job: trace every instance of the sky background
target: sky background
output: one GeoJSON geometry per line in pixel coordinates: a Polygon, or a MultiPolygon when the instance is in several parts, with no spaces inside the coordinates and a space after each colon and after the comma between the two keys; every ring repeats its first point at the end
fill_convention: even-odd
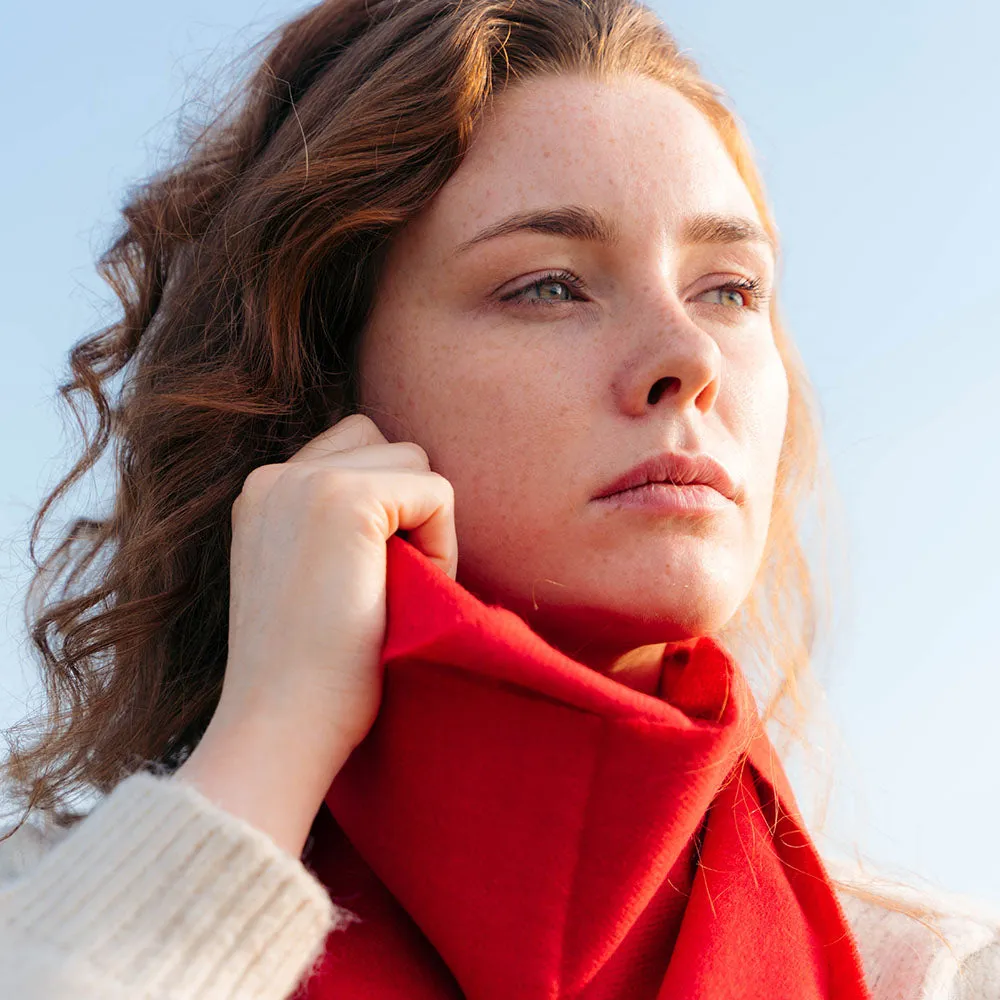
{"type": "MultiPolygon", "coordinates": [[[[838,741],[828,743],[835,783],[824,849],[841,851],[853,842],[882,869],[1000,903],[996,842],[1000,821],[1000,656],[995,635],[1000,602],[1000,457],[1000,138],[995,105],[1000,92],[1000,5],[990,0],[859,2],[820,5],[778,0],[681,0],[653,4],[708,77],[727,90],[756,151],[784,244],[783,310],[818,391],[831,466],[840,494],[834,510],[836,616],[816,659],[838,741]]],[[[37,687],[20,620],[27,522],[43,492],[66,466],[73,442],[53,401],[71,343],[116,317],[113,300],[92,267],[112,233],[126,188],[162,162],[175,136],[175,112],[224,64],[305,5],[214,0],[175,0],[168,5],[100,0],[84,5],[58,2],[14,5],[4,15],[0,85],[6,95],[0,173],[0,339],[0,727],[18,720],[37,687]]],[[[793,778],[806,804],[814,786],[796,771],[793,778]]]]}

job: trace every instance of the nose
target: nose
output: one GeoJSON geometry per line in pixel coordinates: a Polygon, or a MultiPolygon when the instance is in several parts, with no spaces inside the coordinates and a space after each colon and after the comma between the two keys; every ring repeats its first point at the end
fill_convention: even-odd
{"type": "Polygon", "coordinates": [[[621,362],[614,384],[614,391],[619,408],[631,416],[641,416],[654,406],[669,406],[682,411],[692,404],[704,414],[711,410],[719,394],[722,365],[722,355],[717,341],[693,320],[676,297],[671,295],[668,300],[659,304],[654,318],[643,324],[641,339],[628,341],[629,353],[621,362]]]}

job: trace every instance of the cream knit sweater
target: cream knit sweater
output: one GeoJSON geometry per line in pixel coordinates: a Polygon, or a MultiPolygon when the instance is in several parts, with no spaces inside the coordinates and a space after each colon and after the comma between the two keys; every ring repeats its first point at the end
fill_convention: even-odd
{"type": "MultiPolygon", "coordinates": [[[[182,781],[140,773],[126,779],[71,831],[56,832],[27,824],[0,845],[0,997],[24,1000],[236,1000],[285,1000],[322,952],[327,935],[349,924],[351,915],[335,906],[307,866],[278,848],[266,835],[222,810],[182,781]]],[[[939,925],[944,942],[912,919],[844,893],[841,898],[858,939],[875,1000],[1000,1000],[1000,912],[959,896],[900,890],[897,897],[929,902],[948,913],[939,925]]],[[[847,878],[850,867],[830,861],[831,874],[847,878]]]]}

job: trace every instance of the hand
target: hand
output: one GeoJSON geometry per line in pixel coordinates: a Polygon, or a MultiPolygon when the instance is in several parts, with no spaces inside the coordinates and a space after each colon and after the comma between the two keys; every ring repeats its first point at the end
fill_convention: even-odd
{"type": "Polygon", "coordinates": [[[373,725],[381,699],[382,679],[379,663],[386,623],[386,541],[398,530],[408,531],[408,541],[455,579],[458,559],[452,486],[430,468],[426,452],[414,442],[389,443],[371,419],[358,414],[347,417],[312,440],[286,463],[262,466],[250,473],[232,509],[231,581],[228,659],[219,704],[203,739],[175,776],[191,782],[214,801],[269,833],[275,841],[298,857],[324,796],[348,756],[373,725]]]}

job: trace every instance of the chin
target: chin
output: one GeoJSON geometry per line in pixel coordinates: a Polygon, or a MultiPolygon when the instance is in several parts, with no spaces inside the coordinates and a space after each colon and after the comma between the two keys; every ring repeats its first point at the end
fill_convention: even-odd
{"type": "Polygon", "coordinates": [[[583,564],[572,558],[553,559],[544,569],[530,566],[530,559],[502,567],[490,564],[488,575],[470,559],[459,559],[458,581],[487,604],[499,604],[512,611],[538,631],[568,638],[592,636],[622,646],[684,640],[719,631],[732,618],[744,598],[742,561],[734,560],[728,547],[707,553],[703,544],[691,549],[674,550],[667,558],[652,545],[628,558],[612,559],[621,569],[604,567],[597,573],[591,561],[583,564]]]}
{"type": "Polygon", "coordinates": [[[609,592],[607,588],[587,593],[577,591],[576,600],[567,601],[566,592],[554,593],[551,587],[543,593],[536,591],[537,606],[520,601],[514,609],[526,623],[554,644],[592,641],[599,646],[624,650],[659,643],[681,641],[718,632],[726,625],[739,605],[740,595],[713,589],[687,590],[681,599],[669,599],[669,594],[646,591],[640,596],[623,592],[609,592]]]}
{"type": "Polygon", "coordinates": [[[617,630],[621,635],[623,643],[645,644],[684,640],[715,633],[721,630],[732,617],[733,602],[719,599],[721,595],[714,593],[693,598],[687,597],[682,602],[660,601],[642,609],[630,608],[616,608],[617,630]]]}
{"type": "Polygon", "coordinates": [[[630,623],[639,631],[669,632],[670,639],[684,639],[716,632],[722,629],[737,611],[746,594],[749,580],[744,587],[744,574],[726,558],[683,563],[679,572],[656,572],[657,567],[626,577],[593,582],[598,585],[591,593],[577,593],[588,606],[605,608],[617,618],[630,623]]]}

